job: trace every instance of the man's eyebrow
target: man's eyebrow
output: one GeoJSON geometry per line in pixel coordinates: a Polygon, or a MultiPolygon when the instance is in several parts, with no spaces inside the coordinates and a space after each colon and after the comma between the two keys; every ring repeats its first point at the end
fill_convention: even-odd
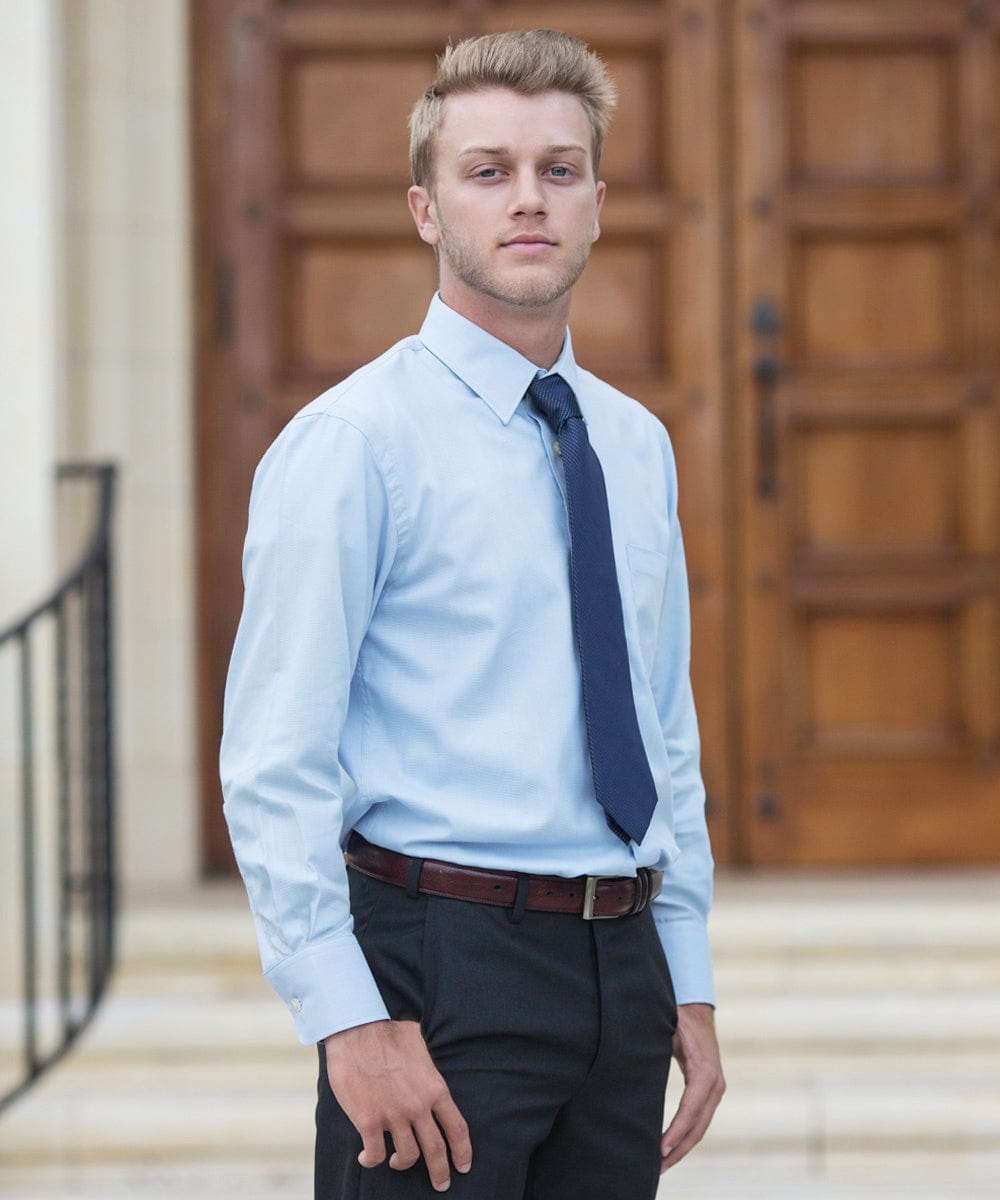
{"type": "Polygon", "coordinates": [[[471,155],[503,156],[509,152],[508,148],[503,147],[474,146],[461,151],[459,157],[465,157],[471,155]]]}
{"type": "MultiPolygon", "coordinates": [[[[459,155],[460,158],[476,155],[483,155],[501,157],[508,155],[510,151],[509,147],[497,146],[473,146],[462,150],[459,155]]],[[[571,152],[588,153],[587,148],[582,145],[574,143],[551,145],[541,148],[545,154],[563,154],[571,152]]]]}

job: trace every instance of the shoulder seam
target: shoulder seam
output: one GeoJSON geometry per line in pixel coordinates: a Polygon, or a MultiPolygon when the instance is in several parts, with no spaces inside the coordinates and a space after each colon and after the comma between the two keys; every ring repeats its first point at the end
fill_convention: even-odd
{"type": "Polygon", "coordinates": [[[402,551],[408,542],[411,525],[406,516],[402,493],[395,471],[383,459],[367,432],[347,416],[331,409],[324,409],[320,411],[303,415],[303,419],[309,418],[334,420],[356,432],[368,447],[389,501],[396,532],[398,550],[402,551]]]}

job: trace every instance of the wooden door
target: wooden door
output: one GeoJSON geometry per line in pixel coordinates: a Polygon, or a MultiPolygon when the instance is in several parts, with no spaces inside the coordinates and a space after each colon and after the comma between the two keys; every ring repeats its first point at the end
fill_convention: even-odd
{"type": "Polygon", "coordinates": [[[434,254],[417,239],[407,208],[407,111],[433,77],[435,56],[449,39],[480,32],[551,25],[582,36],[605,55],[622,93],[602,171],[609,185],[601,239],[575,298],[572,322],[579,360],[644,402],[669,425],[678,449],[696,624],[695,668],[717,853],[727,856],[729,801],[735,790],[727,739],[727,593],[721,296],[720,5],[714,0],[693,0],[682,7],[662,0],[577,0],[573,3],[405,0],[216,0],[191,5],[195,108],[198,313],[199,649],[205,867],[228,870],[231,860],[222,818],[216,765],[225,672],[241,601],[239,562],[252,471],[263,450],[298,407],[419,326],[436,281],[434,254]]]}
{"type": "Polygon", "coordinates": [[[1000,850],[1000,719],[998,583],[998,385],[1000,229],[1000,3],[945,0],[738,0],[733,10],[737,263],[734,316],[739,457],[742,780],[738,836],[752,862],[863,863],[994,859],[1000,850]]]}
{"type": "Polygon", "coordinates": [[[580,34],[604,53],[623,90],[603,170],[610,187],[602,238],[579,288],[572,320],[580,360],[637,396],[667,423],[678,451],[694,620],[694,663],[714,845],[720,862],[868,863],[988,859],[1000,850],[998,616],[998,417],[1000,218],[1000,0],[659,0],[504,3],[487,0],[216,0],[191,6],[195,82],[197,211],[200,681],[206,867],[231,864],[215,774],[223,682],[240,603],[239,560],[252,467],[280,427],[300,405],[419,324],[435,279],[433,256],[415,237],[406,209],[406,114],[449,36],[548,23],[580,34]]]}

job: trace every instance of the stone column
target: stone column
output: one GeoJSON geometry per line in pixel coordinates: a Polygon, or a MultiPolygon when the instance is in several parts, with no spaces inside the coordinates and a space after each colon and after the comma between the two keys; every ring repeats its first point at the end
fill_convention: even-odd
{"type": "MultiPolygon", "coordinates": [[[[50,589],[56,580],[54,524],[56,423],[64,372],[62,159],[60,18],[57,0],[7,0],[3,7],[3,33],[0,37],[0,280],[0,629],[5,628],[50,589]]],[[[0,650],[0,911],[9,917],[0,922],[0,999],[6,1000],[19,985],[21,860],[20,759],[16,656],[0,650]]],[[[44,637],[34,646],[40,717],[51,697],[50,648],[44,637]]],[[[51,778],[44,755],[36,765],[40,801],[44,807],[51,778]]]]}
{"type": "Polygon", "coordinates": [[[118,464],[116,661],[118,693],[119,862],[127,892],[185,885],[195,877],[197,850],[194,733],[194,617],[192,480],[193,468],[188,128],[187,0],[62,0],[64,17],[69,249],[68,392],[61,424],[61,447],[68,456],[114,460],[118,464]]]}

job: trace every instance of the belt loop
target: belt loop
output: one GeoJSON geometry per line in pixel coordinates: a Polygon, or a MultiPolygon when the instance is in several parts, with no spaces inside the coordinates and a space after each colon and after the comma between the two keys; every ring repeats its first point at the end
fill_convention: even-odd
{"type": "Polygon", "coordinates": [[[424,860],[420,858],[412,858],[409,863],[407,886],[407,895],[409,899],[417,899],[420,893],[420,879],[424,863],[424,860]]]}
{"type": "Polygon", "coordinates": [[[508,918],[511,923],[520,923],[523,919],[527,904],[530,880],[525,874],[518,874],[517,881],[517,889],[514,904],[508,911],[508,918]]]}

